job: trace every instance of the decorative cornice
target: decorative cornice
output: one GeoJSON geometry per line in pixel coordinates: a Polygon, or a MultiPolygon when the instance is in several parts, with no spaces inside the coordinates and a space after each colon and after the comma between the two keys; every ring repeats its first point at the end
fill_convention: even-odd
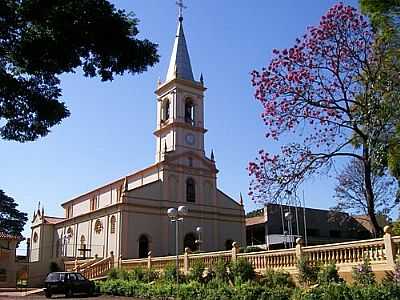
{"type": "Polygon", "coordinates": [[[203,86],[200,82],[186,80],[184,79],[175,78],[159,86],[155,92],[158,96],[159,96],[167,92],[168,90],[173,89],[180,85],[181,85],[195,89],[200,91],[203,92],[207,90],[207,88],[203,86]]]}
{"type": "Polygon", "coordinates": [[[198,132],[205,134],[208,130],[206,129],[205,128],[192,126],[186,123],[182,122],[175,121],[165,125],[159,129],[156,130],[152,133],[158,137],[163,133],[166,131],[176,128],[182,128],[198,132]]]}

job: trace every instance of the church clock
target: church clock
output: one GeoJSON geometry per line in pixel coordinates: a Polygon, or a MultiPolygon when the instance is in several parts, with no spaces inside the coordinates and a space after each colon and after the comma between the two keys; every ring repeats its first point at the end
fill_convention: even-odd
{"type": "Polygon", "coordinates": [[[185,140],[187,144],[193,146],[195,143],[195,136],[191,133],[190,133],[185,136],[185,140]]]}

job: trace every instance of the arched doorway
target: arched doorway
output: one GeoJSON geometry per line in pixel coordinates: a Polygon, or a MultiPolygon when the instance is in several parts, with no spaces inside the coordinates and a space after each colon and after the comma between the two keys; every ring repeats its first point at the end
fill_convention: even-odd
{"type": "Polygon", "coordinates": [[[196,237],[193,233],[189,233],[185,235],[184,240],[184,248],[188,248],[193,252],[198,250],[198,244],[196,242],[196,237]]]}
{"type": "Polygon", "coordinates": [[[227,241],[226,239],[225,245],[225,249],[227,250],[231,250],[233,246],[232,247],[233,241],[234,240],[229,239],[227,241]]]}
{"type": "Polygon", "coordinates": [[[147,236],[143,234],[143,235],[140,236],[138,241],[139,243],[139,258],[144,258],[148,257],[149,247],[149,240],[147,236]]]}

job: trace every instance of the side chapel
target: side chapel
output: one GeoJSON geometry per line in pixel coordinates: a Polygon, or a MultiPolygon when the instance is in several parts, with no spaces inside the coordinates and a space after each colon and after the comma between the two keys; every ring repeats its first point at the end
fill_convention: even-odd
{"type": "Polygon", "coordinates": [[[201,75],[199,82],[194,79],[183,28],[183,17],[180,13],[177,31],[166,79],[164,83],[159,82],[156,92],[157,114],[155,163],[144,169],[109,183],[70,200],[62,204],[65,214],[63,218],[46,216],[42,207],[34,212],[32,223],[30,261],[30,273],[31,285],[41,281],[49,270],[50,262],[57,262],[61,267],[63,261],[97,256],[106,258],[112,251],[116,259],[142,258],[147,256],[150,250],[153,256],[165,256],[175,253],[175,230],[167,215],[167,208],[183,205],[188,206],[189,214],[180,225],[179,248],[181,254],[186,246],[194,250],[198,250],[196,227],[202,226],[201,251],[213,251],[230,249],[233,240],[245,245],[245,214],[242,200],[237,202],[217,188],[217,169],[213,153],[207,158],[204,149],[204,136],[207,131],[204,126],[204,93],[206,89],[201,75]]]}

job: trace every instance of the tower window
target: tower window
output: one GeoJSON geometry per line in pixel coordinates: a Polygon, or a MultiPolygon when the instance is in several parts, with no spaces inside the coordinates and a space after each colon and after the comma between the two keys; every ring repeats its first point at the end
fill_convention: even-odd
{"type": "Polygon", "coordinates": [[[189,167],[193,167],[193,158],[191,157],[189,157],[188,160],[189,167]]]}
{"type": "Polygon", "coordinates": [[[116,232],[116,217],[114,216],[112,216],[110,222],[111,223],[110,226],[110,233],[113,234],[116,232]]]}
{"type": "Polygon", "coordinates": [[[195,202],[195,183],[193,179],[192,178],[188,178],[186,182],[186,198],[187,202],[195,202]]]}
{"type": "Polygon", "coordinates": [[[164,99],[162,110],[162,121],[168,121],[170,117],[170,102],[167,98],[165,101],[164,99]]]}
{"type": "Polygon", "coordinates": [[[185,122],[190,124],[193,125],[194,125],[194,117],[195,107],[193,103],[189,98],[185,103],[185,122]]]}

